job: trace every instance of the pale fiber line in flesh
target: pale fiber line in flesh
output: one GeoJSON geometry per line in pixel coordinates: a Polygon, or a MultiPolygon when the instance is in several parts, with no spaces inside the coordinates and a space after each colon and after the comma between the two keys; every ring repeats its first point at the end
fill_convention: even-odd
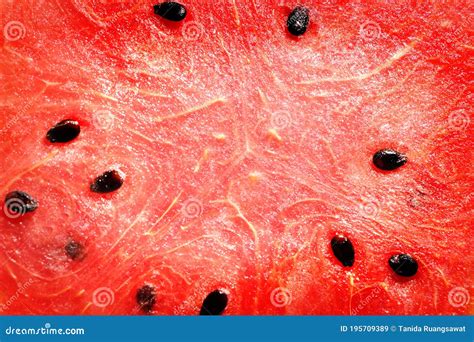
{"type": "Polygon", "coordinates": [[[40,167],[56,156],[59,152],[58,151],[54,151],[50,153],[49,153],[46,157],[34,164],[32,166],[25,170],[16,174],[15,177],[10,180],[4,187],[0,189],[3,192],[15,182],[23,176],[28,173],[40,167]]]}
{"type": "MultiPolygon", "coordinates": [[[[234,202],[228,198],[226,200],[238,213],[237,217],[244,221],[253,234],[254,239],[255,249],[256,264],[258,284],[257,291],[261,291],[262,287],[263,276],[261,270],[262,268],[259,262],[260,251],[259,244],[259,239],[258,235],[257,230],[253,224],[248,220],[242,212],[239,206],[234,202]]],[[[254,303],[258,309],[259,300],[260,296],[257,295],[254,299],[254,303]]]]}
{"type": "Polygon", "coordinates": [[[190,245],[194,242],[199,240],[206,239],[212,239],[216,237],[215,235],[203,235],[199,237],[198,237],[184,243],[173,248],[162,253],[160,254],[163,255],[170,254],[175,252],[180,249],[190,245]]]}
{"type": "Polygon", "coordinates": [[[160,221],[165,217],[176,204],[181,196],[183,192],[183,190],[180,190],[180,191],[173,199],[171,203],[163,213],[152,225],[150,229],[146,232],[145,231],[145,235],[148,235],[153,236],[157,234],[162,230],[160,229],[159,229],[154,232],[152,232],[152,231],[156,225],[157,226],[160,221]]]}
{"type": "Polygon", "coordinates": [[[193,113],[197,112],[210,107],[216,104],[221,103],[226,103],[228,99],[220,97],[222,98],[216,98],[214,99],[186,110],[178,113],[174,115],[167,116],[160,118],[155,119],[154,121],[156,122],[160,122],[168,120],[175,119],[192,114],[193,113]]]}
{"type": "Polygon", "coordinates": [[[367,73],[360,75],[353,76],[349,77],[337,78],[338,77],[330,78],[324,78],[315,80],[311,80],[296,82],[296,84],[307,85],[316,84],[322,82],[334,82],[357,81],[361,81],[369,78],[379,73],[383,70],[389,68],[396,61],[403,57],[407,54],[413,49],[417,42],[413,41],[398,51],[384,62],[378,66],[367,73]]]}

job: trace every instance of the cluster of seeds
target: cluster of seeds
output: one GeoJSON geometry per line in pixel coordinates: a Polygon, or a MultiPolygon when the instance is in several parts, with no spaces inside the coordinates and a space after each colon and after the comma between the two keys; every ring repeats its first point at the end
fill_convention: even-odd
{"type": "MultiPolygon", "coordinates": [[[[79,122],[71,119],[67,119],[58,123],[47,132],[46,139],[52,143],[67,143],[78,137],[81,130],[79,122]]],[[[118,190],[124,184],[124,178],[118,170],[107,170],[96,178],[90,185],[90,191],[97,193],[108,193],[118,190]]],[[[400,152],[390,149],[381,149],[374,154],[372,160],[375,167],[384,171],[392,171],[404,165],[407,161],[407,157],[400,152]]],[[[354,247],[349,238],[341,234],[336,234],[331,241],[331,246],[335,257],[346,267],[353,267],[355,260],[355,254],[354,247]]],[[[218,289],[209,293],[203,301],[199,315],[221,315],[227,307],[228,301],[228,293],[224,290],[218,289]]],[[[395,254],[389,258],[388,263],[392,270],[400,276],[409,277],[413,276],[417,273],[418,265],[415,259],[407,254],[395,254]]],[[[309,23],[309,9],[298,5],[288,16],[287,25],[288,31],[295,36],[300,36],[307,31],[309,23]]],[[[38,207],[38,202],[30,195],[22,191],[12,191],[5,196],[5,203],[21,203],[21,206],[12,206],[11,210],[23,214],[35,211],[38,207]]],[[[164,19],[177,22],[185,19],[187,12],[186,8],[179,3],[167,1],[154,6],[154,13],[164,19]]],[[[143,313],[151,313],[156,302],[156,290],[152,285],[147,284],[136,290],[136,301],[143,313]]],[[[69,241],[65,247],[65,253],[72,260],[81,260],[86,256],[84,246],[76,241],[69,241]]]]}
{"type": "MultiPolygon", "coordinates": [[[[341,262],[343,266],[350,267],[354,265],[355,253],[352,242],[345,236],[341,234],[336,234],[331,241],[331,248],[336,258],[341,262]]],[[[395,254],[390,257],[388,261],[389,265],[395,273],[401,276],[408,277],[414,276],[417,272],[418,268],[418,263],[411,255],[401,253],[403,254],[395,254]]]]}

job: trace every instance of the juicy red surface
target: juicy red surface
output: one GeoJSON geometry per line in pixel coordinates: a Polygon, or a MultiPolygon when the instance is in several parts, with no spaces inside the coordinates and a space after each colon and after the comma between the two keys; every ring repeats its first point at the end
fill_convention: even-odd
{"type": "Polygon", "coordinates": [[[472,312],[472,202],[472,87],[473,47],[469,3],[391,2],[308,1],[311,22],[306,34],[296,39],[286,32],[286,20],[297,1],[229,1],[220,6],[208,1],[183,1],[189,14],[182,23],[168,23],[153,15],[153,2],[65,1],[44,0],[35,5],[24,1],[1,2],[2,28],[16,24],[21,38],[4,29],[1,44],[0,197],[14,190],[26,191],[40,202],[37,210],[15,219],[0,215],[0,308],[4,314],[140,314],[135,293],[148,283],[157,291],[152,314],[197,314],[206,295],[219,288],[230,293],[225,314],[464,314],[472,312]],[[44,135],[55,123],[65,119],[79,120],[82,132],[76,140],[59,146],[48,143],[44,135]],[[382,172],[371,165],[372,155],[381,148],[393,148],[407,155],[408,163],[396,171],[382,172]],[[124,173],[124,185],[113,193],[99,194],[89,191],[95,177],[112,168],[124,173]],[[395,275],[388,265],[389,256],[399,253],[411,254],[420,263],[417,275],[407,279],[395,275]],[[341,232],[355,245],[354,266],[344,268],[331,252],[330,240],[341,232]],[[86,257],[71,261],[64,248],[72,240],[84,245],[86,257]],[[459,288],[463,303],[452,302],[459,288]]]}

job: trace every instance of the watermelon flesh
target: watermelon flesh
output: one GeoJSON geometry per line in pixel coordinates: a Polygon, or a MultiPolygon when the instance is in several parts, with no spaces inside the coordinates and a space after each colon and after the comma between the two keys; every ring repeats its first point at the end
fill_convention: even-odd
{"type": "Polygon", "coordinates": [[[469,17],[473,13],[468,1],[443,4],[425,1],[396,3],[332,1],[183,1],[188,13],[182,22],[171,22],[154,14],[152,1],[35,1],[1,1],[2,46],[1,51],[0,184],[3,212],[0,216],[0,309],[2,314],[135,314],[196,315],[208,293],[222,288],[229,295],[224,314],[472,314],[473,224],[472,123],[473,44],[469,17]],[[3,198],[13,190],[25,191],[39,202],[37,210],[18,216],[7,212],[3,198]],[[45,138],[49,129],[66,118],[80,122],[81,134],[69,143],[53,144],[45,138]],[[379,171],[371,161],[375,152],[388,147],[407,155],[407,163],[394,171],[379,171]],[[118,170],[125,177],[119,190],[105,194],[90,191],[90,184],[106,170],[118,170]],[[352,266],[343,266],[331,250],[331,239],[338,233],[350,238],[356,255],[352,266]],[[292,36],[286,28],[287,17],[298,4],[309,8],[309,29],[299,37],[292,36]],[[415,257],[419,267],[414,277],[400,277],[389,267],[388,258],[401,252],[415,257]],[[146,313],[137,301],[137,291],[146,286],[153,288],[155,299],[146,313]],[[83,248],[81,258],[71,258],[64,248],[73,241],[83,248]]]}

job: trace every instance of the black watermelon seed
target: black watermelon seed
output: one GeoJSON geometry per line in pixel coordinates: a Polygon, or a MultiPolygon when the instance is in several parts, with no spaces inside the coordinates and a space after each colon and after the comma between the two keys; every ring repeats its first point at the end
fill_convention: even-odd
{"type": "Polygon", "coordinates": [[[342,235],[338,234],[332,238],[331,243],[332,250],[336,258],[345,266],[353,266],[355,256],[354,249],[353,245],[350,240],[346,237],[342,235]]]}
{"type": "Polygon", "coordinates": [[[210,293],[207,296],[204,300],[200,311],[200,315],[221,315],[224,311],[227,306],[228,302],[228,296],[226,292],[222,290],[215,290],[210,293]]]}
{"type": "Polygon", "coordinates": [[[90,186],[91,191],[99,193],[107,193],[112,192],[118,189],[122,186],[124,180],[119,172],[115,170],[110,170],[103,173],[102,175],[98,176],[90,186]]]}
{"type": "Polygon", "coordinates": [[[74,120],[67,119],[62,121],[58,123],[47,132],[47,138],[50,142],[55,143],[63,143],[68,142],[74,139],[79,135],[80,131],[80,126],[78,122],[74,120]]]}
{"type": "Polygon", "coordinates": [[[154,13],[168,20],[173,21],[179,21],[183,20],[186,16],[187,12],[185,7],[177,2],[167,1],[168,2],[163,2],[154,6],[154,13]]]}
{"type": "Polygon", "coordinates": [[[73,260],[81,260],[83,259],[85,255],[85,251],[83,245],[75,241],[70,241],[65,247],[65,251],[68,257],[69,257],[73,260]]]}
{"type": "Polygon", "coordinates": [[[12,191],[6,195],[5,200],[5,208],[7,211],[7,215],[21,216],[27,213],[27,212],[31,212],[35,211],[38,207],[38,202],[32,197],[27,193],[22,191],[12,191]]]}
{"type": "Polygon", "coordinates": [[[417,273],[418,267],[418,263],[414,258],[407,254],[397,254],[390,257],[389,262],[390,267],[392,268],[395,273],[401,276],[408,277],[413,276],[417,273]]]}
{"type": "Polygon", "coordinates": [[[150,285],[145,285],[143,286],[137,290],[136,297],[136,301],[137,303],[140,307],[142,311],[146,313],[150,313],[153,309],[153,307],[156,301],[156,292],[154,287],[150,285]]]}
{"type": "Polygon", "coordinates": [[[382,170],[391,171],[389,170],[394,170],[404,165],[407,161],[406,155],[391,149],[381,149],[374,154],[373,158],[373,162],[376,167],[382,170]]]}
{"type": "Polygon", "coordinates": [[[293,10],[288,17],[287,22],[287,26],[288,30],[292,35],[299,36],[305,33],[309,24],[309,11],[306,7],[298,6],[293,9],[293,10]]]}

